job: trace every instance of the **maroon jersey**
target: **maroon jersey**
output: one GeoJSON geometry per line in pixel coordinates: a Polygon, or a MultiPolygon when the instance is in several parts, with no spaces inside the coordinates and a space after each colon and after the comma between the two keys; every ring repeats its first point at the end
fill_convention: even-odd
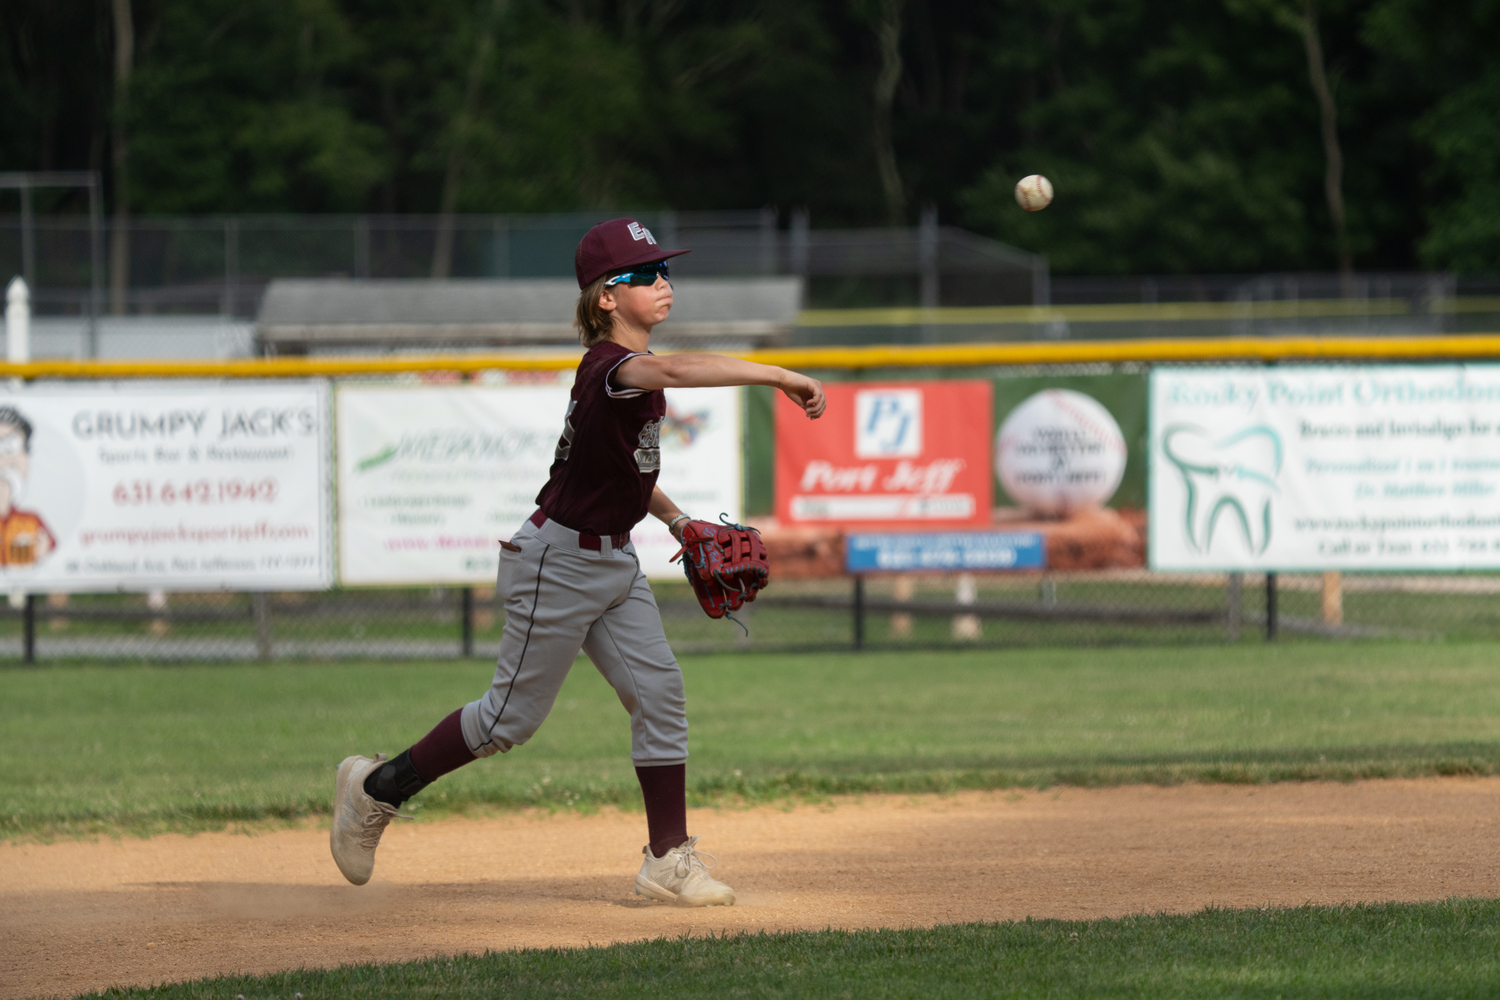
{"type": "Polygon", "coordinates": [[[565,423],[548,480],[535,500],[547,517],[571,529],[598,535],[623,534],[645,518],[660,469],[660,427],[666,411],[665,392],[617,386],[612,379],[617,366],[637,353],[608,340],[589,349],[578,366],[565,423]]]}

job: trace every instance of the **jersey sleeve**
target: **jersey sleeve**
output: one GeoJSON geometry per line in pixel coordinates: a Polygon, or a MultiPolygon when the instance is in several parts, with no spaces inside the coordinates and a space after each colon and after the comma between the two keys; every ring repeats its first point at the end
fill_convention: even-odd
{"type": "Polygon", "coordinates": [[[631,387],[615,388],[615,374],[621,364],[633,357],[647,355],[651,352],[632,352],[621,357],[607,372],[603,383],[606,394],[610,399],[629,399],[648,394],[651,390],[631,387]]]}

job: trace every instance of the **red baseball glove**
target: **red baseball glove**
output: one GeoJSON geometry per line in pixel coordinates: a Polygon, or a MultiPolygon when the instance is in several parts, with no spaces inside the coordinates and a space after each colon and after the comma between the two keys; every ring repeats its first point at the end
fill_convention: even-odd
{"type": "Polygon", "coordinates": [[[681,532],[682,547],[672,559],[682,558],[685,574],[706,614],[712,618],[733,617],[730,612],[755,599],[758,592],[768,584],[768,557],[763,542],[755,529],[725,521],[719,524],[692,519],[683,525],[681,532]]]}

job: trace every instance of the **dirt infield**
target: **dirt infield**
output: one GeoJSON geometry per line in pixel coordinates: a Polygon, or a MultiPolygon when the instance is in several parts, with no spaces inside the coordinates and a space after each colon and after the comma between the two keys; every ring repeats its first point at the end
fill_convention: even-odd
{"type": "Polygon", "coordinates": [[[720,875],[740,893],[736,907],[684,911],[631,894],[645,825],[640,814],[536,815],[399,824],[388,831],[371,885],[347,886],[328,857],[326,829],[0,846],[0,997],[35,997],[236,972],[409,959],[443,953],[611,942],[691,932],[908,926],[1032,917],[1084,918],[1204,908],[1500,896],[1500,778],[1332,784],[1151,787],[860,799],[791,809],[699,810],[690,817],[704,849],[721,853],[720,875]]]}

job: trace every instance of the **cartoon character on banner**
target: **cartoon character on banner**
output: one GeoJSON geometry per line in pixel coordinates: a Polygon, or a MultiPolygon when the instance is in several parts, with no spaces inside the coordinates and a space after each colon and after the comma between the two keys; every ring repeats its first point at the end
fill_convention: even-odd
{"type": "Polygon", "coordinates": [[[56,545],[55,538],[39,515],[17,506],[24,495],[30,468],[31,424],[14,406],[0,406],[0,565],[8,568],[34,565],[52,552],[56,545]]]}

